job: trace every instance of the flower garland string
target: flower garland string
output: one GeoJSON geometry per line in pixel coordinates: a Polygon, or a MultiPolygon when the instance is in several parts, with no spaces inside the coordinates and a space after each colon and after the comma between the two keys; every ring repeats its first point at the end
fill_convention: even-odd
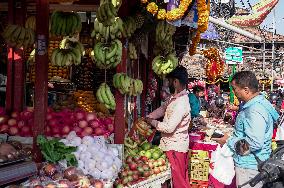
{"type": "Polygon", "coordinates": [[[197,32],[195,36],[192,40],[192,42],[191,46],[189,50],[189,54],[192,55],[194,55],[196,52],[197,45],[199,44],[201,37],[201,33],[203,33],[207,30],[208,26],[210,10],[210,1],[208,0],[208,4],[206,1],[207,0],[199,0],[197,1],[198,19],[198,25],[197,32]]]}
{"type": "Polygon", "coordinates": [[[180,0],[180,3],[178,7],[173,9],[169,11],[167,11],[164,9],[159,9],[158,5],[154,2],[152,2],[148,3],[148,0],[141,0],[142,5],[143,4],[147,4],[146,8],[148,12],[149,12],[154,15],[158,14],[157,15],[157,18],[160,19],[166,19],[169,21],[174,21],[182,18],[187,10],[189,6],[192,2],[192,0],[180,0]]]}

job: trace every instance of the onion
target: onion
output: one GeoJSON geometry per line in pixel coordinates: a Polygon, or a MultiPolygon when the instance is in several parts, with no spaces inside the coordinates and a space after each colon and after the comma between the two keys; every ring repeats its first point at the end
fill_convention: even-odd
{"type": "Polygon", "coordinates": [[[83,132],[86,133],[86,137],[88,135],[91,135],[93,131],[94,130],[90,127],[85,127],[83,132]]]}
{"type": "Polygon", "coordinates": [[[23,136],[27,136],[30,135],[30,131],[31,131],[30,127],[25,126],[23,127],[22,127],[21,131],[20,131],[23,136]]]}
{"type": "Polygon", "coordinates": [[[48,125],[46,128],[46,132],[47,136],[50,136],[51,134],[51,129],[48,125]]]}
{"type": "Polygon", "coordinates": [[[113,120],[110,118],[106,118],[105,117],[104,122],[106,125],[113,124],[113,120]]]}
{"type": "Polygon", "coordinates": [[[114,132],[114,125],[112,124],[108,124],[107,126],[107,130],[112,133],[114,132]]]}
{"type": "Polygon", "coordinates": [[[99,180],[94,180],[90,182],[92,183],[91,184],[96,188],[103,188],[104,186],[103,182],[102,182],[99,180]]]}
{"type": "Polygon", "coordinates": [[[23,128],[25,125],[25,121],[21,120],[20,120],[17,125],[18,125],[18,128],[23,128]]]}
{"type": "Polygon", "coordinates": [[[17,127],[13,126],[9,128],[9,135],[12,135],[13,136],[18,134],[19,133],[19,129],[17,127]]]}
{"type": "Polygon", "coordinates": [[[76,118],[77,120],[81,120],[84,119],[85,115],[83,112],[77,112],[76,114],[76,118]]]}
{"type": "Polygon", "coordinates": [[[83,130],[79,127],[74,127],[73,129],[77,134],[81,134],[81,133],[83,130]]]}
{"type": "Polygon", "coordinates": [[[0,126],[2,124],[6,124],[8,121],[8,117],[4,115],[0,115],[0,126]]]}
{"type": "Polygon", "coordinates": [[[46,119],[48,121],[49,121],[53,118],[52,115],[53,114],[47,114],[46,119]]]}
{"type": "Polygon", "coordinates": [[[80,121],[79,122],[79,126],[80,128],[84,128],[88,126],[88,125],[87,121],[83,120],[82,120],[80,121]]]}
{"type": "Polygon", "coordinates": [[[28,111],[24,111],[21,116],[22,119],[24,120],[28,120],[32,118],[33,114],[32,112],[28,111]]]}
{"type": "Polygon", "coordinates": [[[70,127],[66,125],[62,128],[62,134],[65,134],[63,135],[68,134],[69,134],[70,130],[70,127]]]}
{"type": "Polygon", "coordinates": [[[95,129],[96,128],[100,126],[100,121],[97,119],[93,120],[92,119],[89,123],[90,126],[95,129]]]}
{"type": "Polygon", "coordinates": [[[10,127],[6,124],[4,124],[0,126],[0,133],[7,133],[9,128],[10,127]]]}
{"type": "Polygon", "coordinates": [[[48,121],[48,124],[53,127],[54,127],[58,124],[57,123],[56,119],[50,119],[52,120],[48,121]]]}
{"type": "Polygon", "coordinates": [[[59,134],[60,132],[60,131],[58,127],[52,127],[51,130],[52,133],[55,134],[59,134]]]}
{"type": "Polygon", "coordinates": [[[8,125],[11,126],[15,126],[17,124],[17,120],[15,119],[9,119],[8,121],[8,125]]]}
{"type": "Polygon", "coordinates": [[[86,119],[88,122],[92,120],[96,119],[96,117],[95,113],[88,113],[86,117],[86,119]]]}
{"type": "Polygon", "coordinates": [[[70,178],[72,175],[77,173],[76,167],[71,167],[67,168],[64,172],[64,178],[69,179],[70,179],[70,178]]]}
{"type": "Polygon", "coordinates": [[[104,134],[104,130],[102,128],[98,127],[99,128],[95,128],[94,133],[95,135],[100,136],[98,135],[103,135],[104,134]]]}
{"type": "Polygon", "coordinates": [[[12,112],[11,115],[12,118],[17,119],[19,118],[19,112],[12,112]]]}

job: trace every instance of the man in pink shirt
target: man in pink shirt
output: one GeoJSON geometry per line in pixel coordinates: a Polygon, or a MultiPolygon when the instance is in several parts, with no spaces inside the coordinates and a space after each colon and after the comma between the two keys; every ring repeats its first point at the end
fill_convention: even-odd
{"type": "Polygon", "coordinates": [[[172,95],[168,101],[160,107],[147,116],[146,121],[162,133],[161,134],[160,148],[165,151],[170,163],[172,172],[173,188],[186,188],[190,187],[188,173],[188,159],[189,137],[188,133],[189,125],[191,119],[190,110],[190,105],[188,95],[186,88],[188,80],[188,74],[186,68],[179,66],[166,77],[169,79],[169,87],[172,95]],[[155,120],[164,117],[162,122],[155,120]]]}

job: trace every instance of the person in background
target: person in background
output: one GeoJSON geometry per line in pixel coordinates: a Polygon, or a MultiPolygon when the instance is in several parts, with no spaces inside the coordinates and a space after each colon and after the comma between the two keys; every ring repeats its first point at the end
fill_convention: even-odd
{"type": "Polygon", "coordinates": [[[196,85],[196,86],[193,87],[193,93],[190,93],[188,94],[189,100],[191,111],[191,118],[194,118],[200,116],[200,112],[201,106],[200,97],[203,97],[204,95],[204,89],[205,91],[204,87],[196,85]]]}
{"type": "Polygon", "coordinates": [[[189,137],[188,132],[190,120],[191,120],[189,99],[187,92],[188,74],[186,68],[179,66],[175,69],[167,76],[169,80],[169,88],[172,95],[167,102],[165,102],[162,106],[151,113],[145,118],[146,122],[152,125],[156,130],[161,132],[161,138],[159,147],[166,152],[166,154],[171,166],[173,185],[174,188],[190,188],[188,173],[188,163],[189,137]],[[158,121],[156,120],[164,116],[163,121],[158,121]]]}
{"type": "MultiPolygon", "coordinates": [[[[269,158],[271,152],[271,148],[273,129],[273,125],[279,117],[277,112],[272,105],[264,96],[259,94],[258,87],[258,81],[255,75],[250,71],[243,71],[235,74],[232,79],[231,83],[235,94],[239,100],[245,102],[237,117],[235,125],[235,129],[231,137],[227,133],[221,138],[215,138],[213,139],[222,145],[227,143],[228,147],[232,150],[234,154],[233,156],[235,164],[236,176],[237,185],[242,185],[254,177],[258,174],[257,162],[253,154],[251,154],[244,156],[237,155],[235,149],[235,144],[240,140],[245,139],[249,143],[251,152],[253,152],[260,160],[264,161],[269,158]]],[[[262,188],[262,183],[258,183],[254,188],[262,188]]],[[[251,188],[247,184],[244,188],[251,188]]]]}

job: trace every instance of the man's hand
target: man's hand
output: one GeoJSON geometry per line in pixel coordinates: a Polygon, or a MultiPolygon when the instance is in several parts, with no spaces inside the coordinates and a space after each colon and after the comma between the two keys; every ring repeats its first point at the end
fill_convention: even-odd
{"type": "Polygon", "coordinates": [[[154,128],[156,128],[155,124],[153,122],[154,119],[147,117],[143,120],[145,120],[145,122],[152,126],[154,128]]]}
{"type": "Polygon", "coordinates": [[[217,142],[221,145],[223,146],[227,141],[229,137],[229,136],[226,132],[223,137],[219,138],[212,138],[212,140],[217,142]]]}
{"type": "Polygon", "coordinates": [[[152,124],[151,123],[153,119],[148,117],[144,117],[146,118],[144,119],[146,123],[147,122],[148,124],[152,124]]]}

